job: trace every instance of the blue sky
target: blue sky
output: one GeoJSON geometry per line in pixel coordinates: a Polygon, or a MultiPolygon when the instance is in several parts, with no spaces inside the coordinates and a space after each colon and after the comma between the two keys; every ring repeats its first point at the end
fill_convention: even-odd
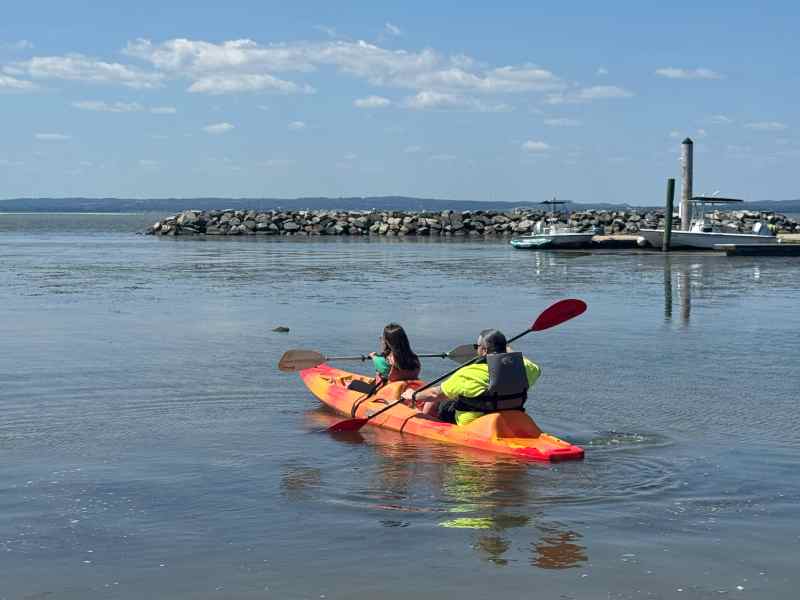
{"type": "Polygon", "coordinates": [[[798,93],[800,86],[797,35],[800,9],[793,3],[599,2],[432,3],[409,0],[401,2],[228,2],[42,2],[8,3],[0,23],[0,197],[45,196],[189,197],[194,196],[267,197],[393,195],[519,201],[557,197],[586,202],[662,203],[666,177],[679,176],[679,143],[687,134],[696,141],[695,191],[736,196],[750,200],[800,198],[795,172],[800,156],[798,93]]]}

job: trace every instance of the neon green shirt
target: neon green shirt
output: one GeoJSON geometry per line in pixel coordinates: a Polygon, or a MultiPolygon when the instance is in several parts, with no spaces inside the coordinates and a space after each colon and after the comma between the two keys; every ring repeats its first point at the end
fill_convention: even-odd
{"type": "MultiPolygon", "coordinates": [[[[486,391],[489,385],[489,378],[488,365],[483,363],[466,366],[458,371],[444,382],[441,386],[441,390],[448,399],[453,400],[463,396],[469,398],[477,397],[486,391]]],[[[541,373],[540,367],[525,357],[524,361],[529,387],[533,387],[541,373]]],[[[471,411],[456,411],[456,424],[465,425],[485,414],[481,412],[471,411]]]]}

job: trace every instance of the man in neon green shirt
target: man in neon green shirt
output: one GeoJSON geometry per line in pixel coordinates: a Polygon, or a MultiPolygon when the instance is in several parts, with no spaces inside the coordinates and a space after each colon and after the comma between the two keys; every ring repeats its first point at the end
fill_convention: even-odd
{"type": "MultiPolygon", "coordinates": [[[[527,396],[527,389],[533,386],[541,372],[539,366],[515,352],[511,352],[504,335],[498,330],[484,330],[478,338],[477,349],[479,356],[486,357],[484,361],[463,367],[440,385],[418,393],[415,400],[423,403],[423,414],[436,416],[442,421],[465,425],[488,413],[500,410],[521,409],[527,396]]],[[[412,400],[413,390],[406,390],[401,396],[408,401],[412,400]]]]}

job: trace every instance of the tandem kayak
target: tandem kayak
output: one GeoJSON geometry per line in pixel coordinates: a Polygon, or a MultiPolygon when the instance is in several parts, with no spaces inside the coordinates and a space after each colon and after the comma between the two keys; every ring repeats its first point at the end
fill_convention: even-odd
{"type": "MultiPolygon", "coordinates": [[[[463,427],[422,417],[420,413],[401,403],[370,420],[371,425],[451,444],[459,445],[521,458],[542,461],[576,460],[584,457],[584,449],[541,431],[533,419],[523,411],[507,411],[488,414],[463,427]]],[[[416,380],[389,383],[367,398],[364,393],[348,388],[352,381],[371,382],[371,378],[322,364],[315,367],[300,371],[301,378],[312,393],[323,403],[336,411],[349,417],[366,418],[398,398],[407,387],[418,389],[424,385],[424,381],[416,380]]]]}

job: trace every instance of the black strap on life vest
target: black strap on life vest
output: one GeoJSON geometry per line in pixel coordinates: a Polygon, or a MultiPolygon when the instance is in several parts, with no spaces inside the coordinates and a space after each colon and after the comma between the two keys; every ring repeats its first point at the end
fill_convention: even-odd
{"type": "Polygon", "coordinates": [[[459,397],[455,408],[460,411],[495,412],[509,410],[522,410],[527,399],[528,381],[523,356],[520,352],[488,354],[486,360],[489,372],[489,386],[483,394],[473,398],[459,397]]]}

